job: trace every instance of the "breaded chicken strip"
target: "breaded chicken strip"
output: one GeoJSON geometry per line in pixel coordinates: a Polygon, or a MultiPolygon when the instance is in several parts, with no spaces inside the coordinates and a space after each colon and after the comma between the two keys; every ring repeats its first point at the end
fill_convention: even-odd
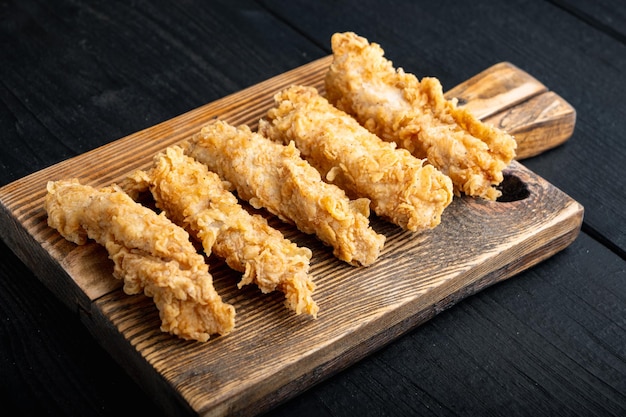
{"type": "Polygon", "coordinates": [[[395,142],[419,158],[424,158],[452,179],[456,195],[462,193],[492,200],[496,199],[501,193],[493,187],[503,180],[502,170],[515,158],[516,143],[512,137],[499,129],[482,123],[469,112],[456,106],[456,101],[449,101],[444,98],[441,85],[437,79],[425,77],[420,82],[414,75],[405,73],[402,69],[395,70],[391,61],[387,60],[381,47],[375,43],[369,44],[366,39],[350,32],[333,34],[331,41],[334,59],[324,79],[328,100],[339,108],[354,116],[363,126],[385,140],[395,142]]]}
{"type": "Polygon", "coordinates": [[[414,157],[406,149],[397,149],[395,143],[385,142],[359,124],[355,119],[333,106],[312,87],[292,86],[275,95],[275,106],[268,111],[266,120],[260,120],[259,132],[272,139],[286,144],[293,141],[307,161],[319,170],[323,177],[347,191],[351,197],[365,197],[370,199],[375,213],[410,231],[419,231],[435,227],[440,223],[443,210],[452,202],[453,192],[451,180],[431,165],[423,166],[424,161],[414,157]]]}
{"type": "Polygon", "coordinates": [[[139,183],[143,182],[149,187],[157,206],[173,221],[184,228],[193,236],[200,240],[207,256],[213,253],[224,259],[231,268],[244,273],[238,287],[254,282],[265,294],[277,290],[285,294],[287,306],[298,314],[305,313],[315,317],[319,308],[312,298],[312,293],[315,287],[308,273],[312,252],[307,248],[302,248],[285,238],[281,232],[269,226],[261,215],[252,215],[241,206],[235,196],[230,192],[217,174],[208,170],[207,166],[184,154],[180,146],[171,146],[155,157],[153,167],[147,171],[138,171],[131,176],[139,183]]]}
{"type": "Polygon", "coordinates": [[[334,248],[334,253],[337,258],[354,265],[370,265],[377,259],[384,244],[385,237],[376,233],[369,225],[369,199],[349,200],[344,191],[334,185],[323,182],[318,171],[301,158],[293,143],[286,146],[274,142],[251,130],[247,125],[236,127],[222,121],[216,121],[207,125],[186,144],[185,153],[206,165],[223,179],[233,184],[240,197],[248,201],[255,208],[263,207],[284,221],[295,224],[300,231],[309,234],[314,234],[324,243],[334,248]]]}
{"type": "Polygon", "coordinates": [[[142,292],[153,299],[158,309],[162,323],[161,330],[189,340],[207,341],[212,334],[226,335],[235,327],[235,308],[224,302],[214,289],[212,278],[202,255],[198,254],[189,239],[188,233],[165,217],[137,203],[116,186],[99,189],[79,184],[78,180],[48,182],[45,208],[48,214],[48,224],[68,240],[81,245],[92,239],[106,248],[110,258],[114,263],[113,276],[124,281],[124,291],[128,294],[137,294],[142,292]]]}

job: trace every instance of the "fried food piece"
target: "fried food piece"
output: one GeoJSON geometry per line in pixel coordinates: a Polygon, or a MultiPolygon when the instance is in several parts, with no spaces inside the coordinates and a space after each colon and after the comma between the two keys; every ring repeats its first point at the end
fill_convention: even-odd
{"type": "Polygon", "coordinates": [[[452,179],[455,192],[495,200],[501,193],[493,187],[503,180],[503,170],[515,156],[516,142],[511,136],[496,128],[482,123],[468,111],[457,107],[456,101],[449,101],[444,98],[441,84],[436,78],[424,77],[420,82],[415,75],[406,73],[400,68],[396,70],[384,56],[384,52],[380,46],[352,33],[335,33],[331,40],[334,59],[325,78],[325,86],[328,100],[342,110],[354,116],[361,124],[384,140],[395,142],[419,158],[424,158],[452,179]]]}
{"type": "Polygon", "coordinates": [[[227,188],[231,184],[224,184],[217,174],[208,170],[207,166],[184,154],[180,146],[171,146],[155,157],[153,167],[147,171],[138,171],[132,175],[138,183],[145,182],[149,187],[158,208],[164,211],[171,220],[183,227],[193,236],[200,240],[208,257],[212,253],[224,259],[231,268],[244,273],[238,287],[254,282],[265,294],[277,290],[285,294],[287,306],[298,314],[305,313],[315,317],[319,308],[311,296],[315,286],[308,272],[312,252],[307,248],[300,247],[284,237],[281,232],[269,226],[266,220],[260,215],[252,215],[241,206],[235,196],[227,188]]]}
{"type": "Polygon", "coordinates": [[[260,121],[259,132],[272,139],[286,144],[293,141],[307,161],[321,172],[322,177],[347,191],[349,196],[370,198],[374,213],[410,231],[420,231],[433,228],[440,223],[443,210],[452,202],[453,193],[451,180],[431,165],[423,165],[424,161],[414,157],[406,149],[397,149],[395,143],[385,142],[363,127],[352,117],[333,106],[312,87],[292,86],[274,95],[275,106],[268,111],[266,119],[260,121]]]}
{"type": "Polygon", "coordinates": [[[370,265],[376,260],[384,244],[385,237],[375,232],[369,225],[369,199],[349,200],[344,191],[337,186],[323,182],[318,171],[300,157],[299,152],[292,143],[286,146],[272,141],[255,132],[245,125],[235,127],[223,121],[216,121],[207,125],[186,144],[185,151],[188,155],[205,164],[223,179],[233,184],[240,198],[248,201],[255,208],[263,207],[284,221],[294,224],[302,232],[315,235],[324,243],[334,248],[333,252],[337,258],[354,265],[370,265]]]}
{"type": "Polygon", "coordinates": [[[106,187],[99,190],[81,183],[75,179],[48,183],[45,207],[48,214],[48,224],[69,241],[81,245],[92,239],[106,248],[110,258],[114,263],[113,276],[124,281],[124,292],[130,295],[143,292],[155,302],[162,322],[161,330],[188,340],[207,341],[212,334],[226,335],[233,330],[235,322],[235,308],[223,301],[214,288],[212,278],[202,255],[198,254],[189,239],[188,233],[165,217],[135,202],[117,186],[106,187]]]}

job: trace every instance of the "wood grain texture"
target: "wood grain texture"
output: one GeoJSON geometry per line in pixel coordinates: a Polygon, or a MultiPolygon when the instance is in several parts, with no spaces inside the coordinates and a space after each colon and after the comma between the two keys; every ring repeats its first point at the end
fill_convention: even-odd
{"type": "Polygon", "coordinates": [[[263,295],[252,288],[236,289],[240,275],[214,259],[210,259],[215,286],[225,300],[235,305],[238,313],[236,330],[227,337],[218,337],[204,344],[183,341],[160,332],[158,313],[151,300],[141,296],[126,297],[113,277],[104,249],[94,244],[78,247],[65,241],[47,225],[42,205],[47,180],[76,177],[93,186],[103,186],[119,180],[134,169],[146,167],[156,152],[193,134],[209,120],[217,116],[235,124],[246,123],[252,126],[270,105],[273,92],[293,83],[320,86],[329,61],[327,57],[206,105],[185,114],[40,171],[0,188],[2,238],[58,297],[74,309],[78,308],[85,324],[105,348],[128,367],[129,371],[167,411],[206,415],[254,414],[268,409],[365,356],[471,294],[514,275],[564,249],[578,236],[584,210],[578,203],[518,163],[511,164],[502,187],[504,196],[498,203],[458,197],[444,213],[441,226],[422,234],[409,233],[374,217],[371,225],[388,239],[380,259],[370,268],[355,268],[336,260],[327,247],[270,217],[270,222],[299,244],[310,247],[314,254],[311,271],[318,287],[315,296],[321,308],[318,321],[296,316],[284,308],[280,295],[263,295]],[[97,162],[107,160],[106,172],[97,162]]]}
{"type": "Polygon", "coordinates": [[[446,99],[457,98],[460,106],[472,112],[478,118],[508,132],[513,135],[518,145],[515,159],[520,160],[538,155],[562,144],[571,137],[574,131],[576,119],[576,111],[571,105],[532,76],[511,63],[503,62],[489,68],[446,92],[446,99]]]}
{"type": "Polygon", "coordinates": [[[480,119],[493,115],[525,101],[532,97],[547,91],[547,87],[529,74],[510,63],[505,62],[494,65],[444,93],[448,99],[455,98],[459,99],[459,105],[467,109],[480,119]]]}
{"type": "Polygon", "coordinates": [[[626,44],[626,29],[622,23],[626,20],[626,3],[612,0],[552,0],[555,4],[589,24],[595,27],[619,41],[626,44]]]}
{"type": "Polygon", "coordinates": [[[516,159],[521,160],[535,156],[561,145],[571,137],[574,131],[576,122],[576,111],[572,106],[554,92],[548,91],[531,98],[527,101],[494,115],[484,118],[483,121],[497,126],[513,135],[518,145],[516,159]]]}
{"type": "Polygon", "coordinates": [[[0,128],[3,140],[10,140],[12,145],[3,148],[1,186],[38,170],[174,117],[327,54],[287,25],[281,23],[252,0],[213,0],[209,3],[195,0],[181,2],[162,0],[116,4],[61,0],[23,0],[4,4],[0,13],[0,62],[5,63],[0,70],[0,128]]]}
{"type": "Polygon", "coordinates": [[[0,340],[2,344],[1,363],[0,399],[13,416],[40,416],[97,415],[101,414],[124,415],[128,412],[128,404],[142,404],[142,412],[152,416],[162,416],[160,407],[133,380],[129,379],[121,367],[86,329],[75,310],[70,310],[57,299],[32,273],[29,267],[18,260],[4,243],[0,241],[0,250],[5,261],[15,258],[10,265],[4,262],[0,265],[0,273],[4,274],[0,280],[0,291],[8,295],[0,304],[0,340]],[[102,394],[113,389],[118,390],[112,400],[102,394]],[[79,387],[76,391],[62,387],[79,387]]]}

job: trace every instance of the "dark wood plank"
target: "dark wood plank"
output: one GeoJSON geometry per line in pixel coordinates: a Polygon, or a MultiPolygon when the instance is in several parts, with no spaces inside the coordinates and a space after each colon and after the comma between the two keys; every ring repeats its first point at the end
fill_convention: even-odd
{"type": "Polygon", "coordinates": [[[272,417],[296,415],[313,416],[384,415],[393,402],[394,415],[623,415],[626,411],[626,289],[623,284],[626,277],[623,260],[587,236],[582,234],[569,248],[534,268],[465,300],[372,356],[306,392],[269,413],[272,417]],[[601,277],[596,273],[597,269],[607,271],[601,277]]]}
{"type": "Polygon", "coordinates": [[[623,43],[626,43],[626,26],[623,24],[626,20],[626,3],[618,0],[550,0],[555,4],[585,22],[604,32],[623,43]]]}
{"type": "Polygon", "coordinates": [[[13,144],[2,151],[3,184],[50,165],[175,116],[327,54],[268,14],[251,1],[222,1],[183,3],[163,1],[126,4],[55,2],[27,0],[6,4],[0,20],[0,80],[0,124],[3,140],[13,144]]]}
{"type": "Polygon", "coordinates": [[[577,110],[577,127],[572,137],[565,145],[534,158],[525,160],[524,164],[572,196],[586,207],[585,224],[608,242],[622,256],[626,256],[626,198],[620,179],[626,175],[626,149],[622,144],[623,133],[626,129],[626,101],[622,100],[626,93],[623,70],[626,66],[626,45],[550,3],[518,1],[486,3],[444,1],[440,2],[395,2],[384,8],[375,1],[362,1],[358,8],[347,2],[316,2],[314,6],[303,0],[290,1],[287,5],[279,1],[263,0],[263,4],[282,19],[299,28],[318,43],[330,48],[329,39],[334,31],[349,30],[380,44],[394,64],[421,77],[433,75],[439,77],[445,90],[498,61],[508,61],[531,74],[571,104],[577,110]]]}
{"type": "Polygon", "coordinates": [[[3,261],[0,265],[0,319],[0,398],[4,406],[15,416],[76,415],[105,416],[124,415],[129,404],[138,404],[144,412],[155,417],[163,415],[162,410],[128,375],[126,370],[115,361],[93,337],[80,321],[77,313],[58,300],[9,249],[4,242],[0,241],[0,251],[3,255],[3,261]]]}

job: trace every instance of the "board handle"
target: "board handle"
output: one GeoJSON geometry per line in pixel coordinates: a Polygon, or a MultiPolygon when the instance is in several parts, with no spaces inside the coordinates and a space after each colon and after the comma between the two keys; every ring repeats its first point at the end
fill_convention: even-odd
{"type": "Polygon", "coordinates": [[[493,125],[514,136],[517,143],[517,160],[531,157],[560,145],[569,139],[574,131],[576,119],[576,111],[569,103],[526,72],[507,61],[492,66],[446,92],[444,96],[448,99],[456,98],[459,106],[467,109],[482,121],[493,125]]]}

